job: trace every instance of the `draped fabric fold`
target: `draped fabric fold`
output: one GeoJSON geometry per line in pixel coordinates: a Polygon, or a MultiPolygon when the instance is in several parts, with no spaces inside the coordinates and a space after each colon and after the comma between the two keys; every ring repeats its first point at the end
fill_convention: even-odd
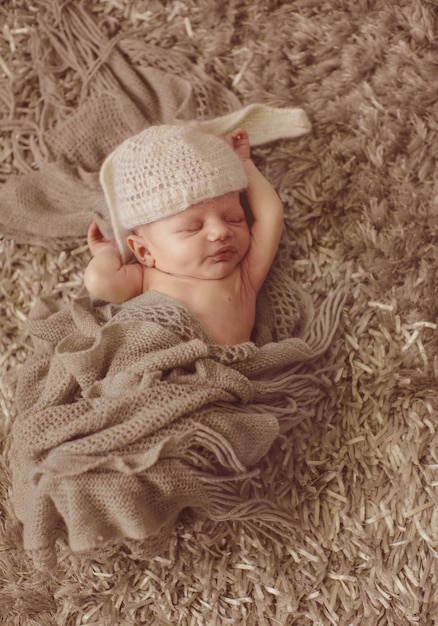
{"type": "MultiPolygon", "coordinates": [[[[143,542],[145,552],[165,548],[174,521],[184,508],[191,507],[214,519],[246,519],[267,527],[270,532],[285,532],[294,515],[261,498],[241,497],[240,486],[256,463],[265,456],[281,431],[287,429],[288,422],[318,396],[318,374],[311,375],[305,368],[325,350],[324,338],[336,326],[344,299],[335,293],[332,317],[321,317],[325,311],[306,322],[327,328],[318,342],[309,343],[307,337],[281,338],[279,329],[288,326],[293,336],[311,313],[304,307],[277,325],[272,317],[268,328],[257,326],[253,342],[231,346],[220,346],[212,342],[192,313],[177,301],[153,292],[148,292],[122,305],[93,305],[87,297],[76,300],[71,309],[47,312],[31,321],[29,329],[38,339],[38,349],[23,367],[17,392],[18,416],[14,424],[11,457],[13,476],[13,500],[16,513],[24,525],[24,546],[33,552],[37,565],[43,568],[53,562],[55,541],[60,523],[64,523],[72,550],[88,552],[104,544],[134,540],[143,542]],[[256,335],[271,336],[272,342],[259,345],[256,335]]],[[[269,297],[281,299],[284,291],[299,292],[295,284],[283,274],[281,291],[269,297]]]]}

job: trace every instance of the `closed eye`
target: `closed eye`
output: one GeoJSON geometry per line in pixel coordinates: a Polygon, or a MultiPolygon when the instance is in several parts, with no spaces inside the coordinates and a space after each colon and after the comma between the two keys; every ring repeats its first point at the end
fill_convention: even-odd
{"type": "Polygon", "coordinates": [[[245,217],[241,216],[237,216],[235,217],[230,217],[226,219],[226,222],[232,225],[238,225],[246,222],[245,217]]]}
{"type": "Polygon", "coordinates": [[[184,233],[193,233],[197,232],[201,230],[203,226],[202,223],[198,222],[197,223],[189,224],[185,225],[177,230],[179,231],[177,232],[184,233]]]}

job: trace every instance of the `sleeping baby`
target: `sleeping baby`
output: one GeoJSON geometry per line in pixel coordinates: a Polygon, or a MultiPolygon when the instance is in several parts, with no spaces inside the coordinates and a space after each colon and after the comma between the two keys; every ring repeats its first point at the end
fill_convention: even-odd
{"type": "Polygon", "coordinates": [[[85,285],[92,295],[107,302],[120,303],[152,290],[175,299],[190,309],[214,342],[224,345],[238,344],[250,340],[255,320],[257,295],[266,277],[276,253],[283,228],[283,206],[274,188],[251,161],[248,132],[240,128],[222,138],[206,133],[193,124],[153,126],[126,140],[104,161],[100,176],[110,213],[115,240],[110,241],[104,238],[95,222],[89,227],[88,242],[93,257],[85,271],[85,285]],[[251,212],[248,217],[241,201],[244,196],[251,212]]]}

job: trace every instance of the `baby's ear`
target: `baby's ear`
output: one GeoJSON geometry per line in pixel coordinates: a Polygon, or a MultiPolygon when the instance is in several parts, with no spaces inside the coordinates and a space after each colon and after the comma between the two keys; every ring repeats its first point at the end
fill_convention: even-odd
{"type": "Polygon", "coordinates": [[[139,235],[135,234],[127,235],[127,242],[129,247],[132,251],[139,262],[144,265],[148,267],[153,267],[155,264],[154,260],[149,250],[143,237],[139,235]]]}

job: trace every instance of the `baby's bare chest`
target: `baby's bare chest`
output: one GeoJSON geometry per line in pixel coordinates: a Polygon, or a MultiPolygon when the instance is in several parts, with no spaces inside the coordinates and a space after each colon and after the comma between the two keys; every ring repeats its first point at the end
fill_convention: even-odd
{"type": "Polygon", "coordinates": [[[210,335],[217,343],[226,344],[235,344],[249,341],[254,324],[255,318],[256,300],[255,295],[241,288],[238,290],[224,288],[206,289],[191,301],[186,303],[210,335]]]}
{"type": "Polygon", "coordinates": [[[160,292],[176,299],[189,308],[207,332],[219,344],[235,344],[249,341],[254,324],[256,308],[256,294],[242,282],[240,277],[237,273],[225,280],[195,281],[182,280],[167,276],[159,276],[160,281],[153,284],[149,283],[149,288],[160,292]]]}

